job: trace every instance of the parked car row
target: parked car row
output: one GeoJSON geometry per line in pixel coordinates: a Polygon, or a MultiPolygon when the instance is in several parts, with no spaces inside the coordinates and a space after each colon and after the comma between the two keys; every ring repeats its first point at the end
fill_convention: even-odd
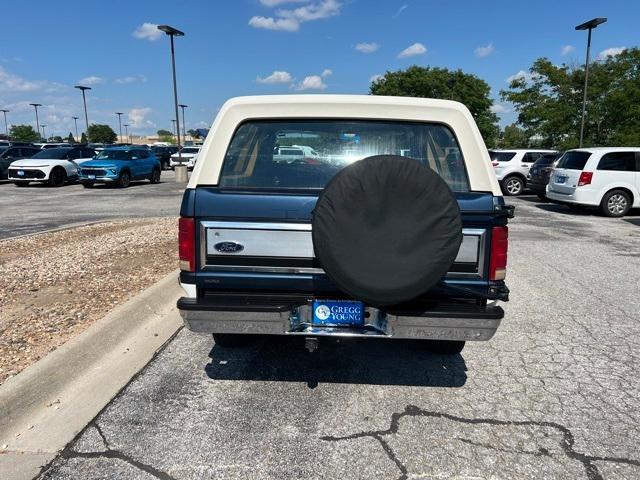
{"type": "MultiPolygon", "coordinates": [[[[69,182],[80,181],[85,187],[90,187],[97,183],[107,183],[126,188],[134,180],[148,179],[153,183],[159,182],[161,170],[174,167],[180,163],[177,146],[167,145],[93,144],[84,145],[56,144],[35,144],[16,142],[3,142],[0,146],[0,179],[8,179],[21,188],[32,183],[45,183],[52,186],[59,187],[69,182]]],[[[185,146],[180,151],[181,161],[190,169],[194,168],[200,146],[185,146]]]]}
{"type": "Polygon", "coordinates": [[[571,209],[597,208],[606,216],[621,217],[627,214],[631,208],[640,208],[640,147],[596,147],[570,150],[563,153],[551,150],[489,150],[490,157],[500,185],[505,195],[516,196],[521,194],[528,188],[542,199],[568,205],[571,209]]]}

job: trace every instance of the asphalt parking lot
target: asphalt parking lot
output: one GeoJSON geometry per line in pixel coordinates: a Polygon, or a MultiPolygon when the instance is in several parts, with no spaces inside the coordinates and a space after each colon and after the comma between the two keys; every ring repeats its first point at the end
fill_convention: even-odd
{"type": "Polygon", "coordinates": [[[211,337],[182,330],[43,473],[42,479],[80,478],[241,479],[252,478],[544,478],[627,479],[640,477],[640,456],[637,445],[640,434],[640,299],[637,274],[640,269],[640,227],[637,214],[622,220],[571,212],[564,207],[536,202],[533,197],[515,198],[517,217],[512,221],[508,281],[513,300],[505,306],[507,314],[497,335],[488,343],[468,344],[461,356],[447,357],[429,353],[418,343],[398,341],[322,343],[319,350],[309,355],[298,339],[265,339],[235,350],[214,346],[211,337]]]}
{"type": "Polygon", "coordinates": [[[179,214],[180,200],[186,184],[175,183],[174,171],[162,171],[160,184],[151,184],[147,181],[133,182],[128,189],[120,189],[105,185],[97,185],[91,189],[85,189],[82,185],[77,183],[58,188],[52,188],[42,184],[33,184],[25,188],[19,188],[9,182],[0,182],[0,197],[2,201],[2,215],[0,215],[0,239],[8,238],[78,224],[85,224],[101,220],[156,216],[175,216],[179,214]]]}

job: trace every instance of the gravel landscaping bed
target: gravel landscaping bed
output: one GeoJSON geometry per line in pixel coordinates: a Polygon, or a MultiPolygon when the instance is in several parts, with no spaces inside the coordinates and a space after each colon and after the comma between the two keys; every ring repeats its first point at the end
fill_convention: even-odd
{"type": "Polygon", "coordinates": [[[38,360],[106,314],[117,305],[123,303],[157,281],[177,267],[177,221],[173,218],[146,218],[142,220],[127,220],[97,224],[0,242],[0,384],[38,360]]]}

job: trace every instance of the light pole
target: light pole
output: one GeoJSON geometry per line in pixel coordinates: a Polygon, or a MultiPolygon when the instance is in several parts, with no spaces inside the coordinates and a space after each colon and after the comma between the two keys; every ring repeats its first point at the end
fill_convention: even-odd
{"type": "Polygon", "coordinates": [[[36,131],[37,131],[41,141],[42,141],[42,136],[40,135],[40,131],[38,113],[38,107],[42,106],[42,104],[34,103],[29,104],[34,107],[35,111],[36,119],[36,131]]]}
{"type": "Polygon", "coordinates": [[[174,119],[171,120],[172,124],[172,134],[175,138],[176,134],[176,120],[174,119]]]}
{"type": "Polygon", "coordinates": [[[71,118],[73,118],[75,125],[76,140],[79,144],[80,138],[78,135],[78,131],[77,120],[80,118],[78,117],[74,116],[71,118]]]}
{"type": "Polygon", "coordinates": [[[186,132],[185,113],[185,108],[189,107],[187,106],[189,105],[179,104],[180,109],[181,107],[182,113],[182,118],[183,124],[182,122],[183,132],[183,138],[186,142],[186,132]]]}
{"type": "MultiPolygon", "coordinates": [[[[182,167],[182,159],[180,149],[181,145],[179,128],[180,130],[178,108],[178,100],[177,87],[175,63],[174,40],[174,36],[184,36],[184,32],[176,29],[168,25],[159,25],[157,28],[167,34],[170,38],[171,57],[172,65],[174,100],[177,139],[178,153],[178,159],[179,167],[182,167]]],[[[187,181],[186,168],[185,171],[181,171],[180,174],[176,169],[176,181],[187,181]]]]}
{"type": "Polygon", "coordinates": [[[7,118],[6,114],[10,111],[6,109],[1,109],[3,110],[0,110],[4,115],[5,131],[7,139],[9,139],[9,133],[8,129],[7,118]]]}
{"type": "Polygon", "coordinates": [[[118,116],[119,126],[119,134],[120,142],[124,143],[126,142],[122,142],[122,130],[121,115],[123,115],[123,112],[116,112],[114,113],[118,116]]]}
{"type": "Polygon", "coordinates": [[[48,143],[46,135],[45,130],[46,125],[42,124],[44,125],[40,125],[42,129],[42,136],[44,139],[44,141],[48,143]]]}
{"type": "Polygon", "coordinates": [[[85,91],[87,90],[91,90],[91,87],[82,86],[80,85],[73,87],[81,90],[83,99],[84,110],[86,126],[86,130],[87,142],[88,140],[88,130],[89,126],[87,110],[86,101],[85,91]]]}
{"type": "Polygon", "coordinates": [[[129,124],[125,124],[123,125],[125,128],[125,135],[127,139],[128,143],[132,143],[131,140],[130,136],[129,138],[128,128],[129,124]]]}
{"type": "Polygon", "coordinates": [[[585,123],[586,107],[587,95],[588,79],[590,56],[591,38],[593,29],[597,28],[597,26],[606,22],[608,18],[599,17],[588,21],[575,27],[575,30],[588,30],[588,35],[586,56],[585,69],[585,76],[581,122],[579,143],[579,147],[582,147],[583,143],[584,127],[585,123]]]}

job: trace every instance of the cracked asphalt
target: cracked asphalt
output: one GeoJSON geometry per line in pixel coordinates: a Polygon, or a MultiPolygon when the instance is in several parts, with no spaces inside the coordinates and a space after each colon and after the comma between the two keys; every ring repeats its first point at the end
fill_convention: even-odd
{"type": "Polygon", "coordinates": [[[561,206],[540,203],[530,197],[515,199],[517,217],[512,221],[508,278],[513,300],[505,305],[506,316],[496,336],[490,342],[468,344],[460,356],[448,357],[429,353],[420,343],[399,341],[363,341],[323,342],[317,351],[309,355],[298,338],[259,340],[238,350],[214,346],[210,337],[183,330],[42,473],[41,478],[198,479],[370,478],[385,479],[433,478],[496,479],[640,479],[640,312],[640,225],[638,213],[626,219],[609,219],[587,213],[576,214],[561,206]]]}

